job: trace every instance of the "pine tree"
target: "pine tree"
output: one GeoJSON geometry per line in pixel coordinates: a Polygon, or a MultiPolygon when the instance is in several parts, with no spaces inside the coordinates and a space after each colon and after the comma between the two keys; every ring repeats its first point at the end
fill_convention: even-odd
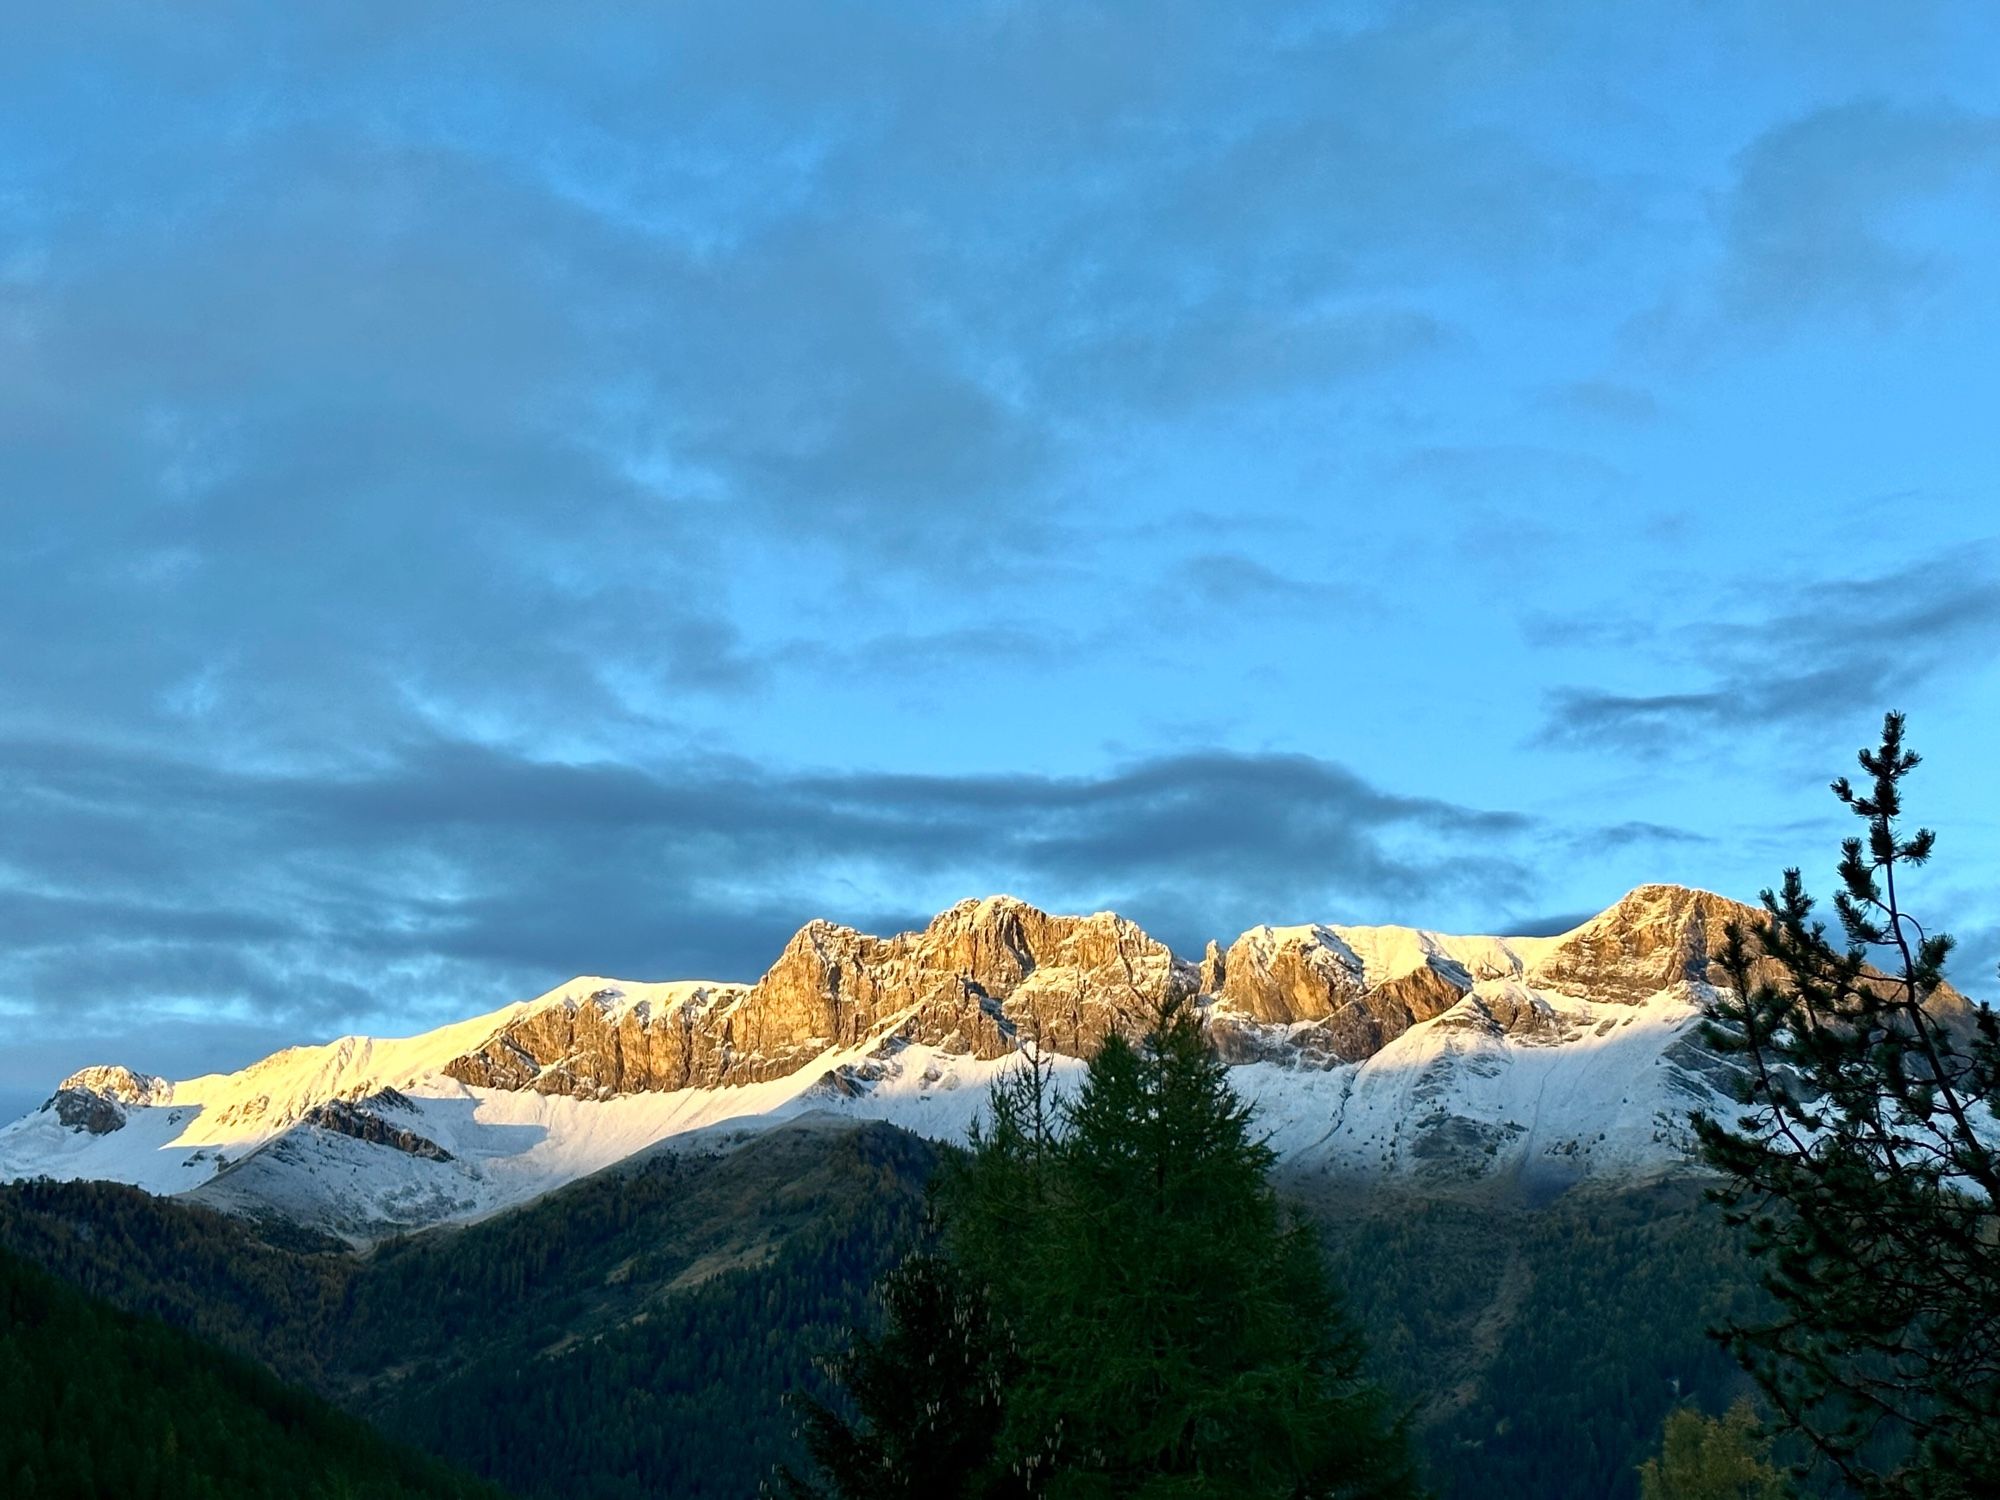
{"type": "Polygon", "coordinates": [[[850,1421],[820,1400],[804,1399],[803,1435],[824,1487],[785,1470],[780,1479],[781,1493],[795,1500],[991,1500],[1005,1492],[993,1464],[1005,1365],[984,1292],[941,1256],[920,1251],[885,1278],[881,1291],[885,1327],[879,1335],[858,1334],[827,1371],[855,1408],[858,1420],[850,1421]]]}
{"type": "MultiPolygon", "coordinates": [[[[1406,1436],[1380,1390],[1363,1376],[1361,1343],[1329,1285],[1314,1232],[1288,1215],[1267,1181],[1272,1159],[1190,1007],[1169,1002],[1139,1045],[1108,1037],[1072,1099],[1056,1099],[1048,1064],[1038,1054],[994,1092],[991,1122],[974,1135],[972,1151],[943,1177],[937,1202],[943,1253],[988,1300],[998,1427],[990,1464],[967,1481],[949,1481],[937,1494],[1030,1494],[1056,1500],[1227,1495],[1236,1500],[1397,1500],[1417,1494],[1406,1436]]],[[[878,1493],[841,1487],[875,1461],[867,1432],[849,1432],[863,1443],[858,1462],[838,1432],[814,1450],[841,1496],[878,1493]]],[[[869,1374],[889,1391],[898,1378],[886,1369],[869,1374]]]]}
{"type": "Polygon", "coordinates": [[[1414,1492],[1407,1441],[1377,1388],[1362,1378],[1362,1348],[1328,1284],[1314,1231],[1287,1217],[1268,1181],[1272,1158],[1189,1005],[1170,1001],[1138,1047],[1111,1035],[1090,1063],[1076,1096],[1052,1109],[1045,1071],[1029,1067],[997,1101],[992,1130],[940,1195],[948,1247],[1009,1313],[1021,1363],[1004,1403],[1003,1449],[1050,1496],[1400,1496],[1414,1492]]]}
{"type": "Polygon", "coordinates": [[[1744,1111],[1733,1125],[1702,1115],[1694,1123],[1705,1155],[1728,1179],[1716,1195],[1733,1223],[1744,1224],[1779,1315],[1759,1325],[1731,1325],[1719,1333],[1759,1384],[1781,1419],[1865,1496],[1947,1500],[2000,1494],[2000,1154],[1995,1155],[1992,1108],[2000,1099],[2000,1022],[1989,1007],[1968,1005],[1942,982],[1951,938],[1926,931],[1904,906],[1903,876],[1928,861],[1936,842],[1930,829],[1903,835],[1902,785],[1920,758],[1905,747],[1903,716],[1889,714],[1877,749],[1861,751],[1864,787],[1838,779],[1832,791],[1866,828],[1844,842],[1835,904],[1845,942],[1830,939],[1796,868],[1786,872],[1780,893],[1764,892],[1761,929],[1728,928],[1721,964],[1730,981],[1713,1006],[1710,1041],[1746,1064],[1744,1111]]]}
{"type": "Polygon", "coordinates": [[[1762,1433],[1755,1411],[1747,1399],[1738,1401],[1721,1419],[1711,1419],[1691,1407],[1677,1408],[1665,1420],[1661,1455],[1641,1465],[1641,1500],[1785,1500],[1794,1492],[1770,1459],[1770,1438],[1762,1433]]]}

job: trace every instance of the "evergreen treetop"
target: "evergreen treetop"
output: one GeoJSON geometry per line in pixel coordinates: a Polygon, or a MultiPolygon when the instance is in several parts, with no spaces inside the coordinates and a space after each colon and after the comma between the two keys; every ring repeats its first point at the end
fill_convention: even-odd
{"type": "Polygon", "coordinates": [[[1924,929],[1906,907],[1903,877],[1932,857],[1933,832],[1903,833],[1903,783],[1921,761],[1905,744],[1903,716],[1887,714],[1879,746],[1860,752],[1863,788],[1841,777],[1831,789],[1865,827],[1843,843],[1835,905],[1845,942],[1830,938],[1797,869],[1787,870],[1779,893],[1765,892],[1760,928],[1729,927],[1720,963],[1730,983],[1713,1004],[1708,1036],[1717,1049],[1742,1060],[1747,1078],[1741,1113],[1733,1123],[1698,1114],[1694,1123],[1705,1156],[1727,1179],[1716,1195],[1731,1221],[1747,1227],[1778,1317],[1720,1331],[1787,1426],[1864,1495],[1925,1500],[2000,1495],[2000,1154],[1996,1155],[1993,1107],[2000,1098],[2000,1022],[1989,1007],[1969,1005],[1942,980],[1952,939],[1924,929]]]}
{"type": "MultiPolygon", "coordinates": [[[[946,1172],[936,1200],[940,1252],[992,1310],[984,1364],[997,1399],[962,1401],[950,1426],[990,1453],[977,1473],[936,1490],[949,1495],[1031,1494],[1057,1500],[1226,1496],[1249,1500],[1397,1500],[1417,1494],[1406,1437],[1380,1390],[1363,1376],[1361,1345],[1329,1285],[1315,1234],[1288,1214],[1267,1180],[1273,1155],[1254,1133],[1252,1111],[1233,1091],[1192,1007],[1170,1001],[1140,1043],[1109,1037],[1071,1098],[1058,1098],[1049,1061],[1035,1053],[994,1091],[990,1122],[975,1133],[969,1154],[946,1172]]],[[[861,1423],[817,1422],[808,1437],[836,1496],[889,1493],[848,1487],[848,1481],[906,1445],[910,1414],[873,1398],[879,1370],[849,1384],[861,1423]]],[[[936,1341],[935,1310],[892,1306],[889,1332],[855,1346],[867,1359],[936,1341]]]]}

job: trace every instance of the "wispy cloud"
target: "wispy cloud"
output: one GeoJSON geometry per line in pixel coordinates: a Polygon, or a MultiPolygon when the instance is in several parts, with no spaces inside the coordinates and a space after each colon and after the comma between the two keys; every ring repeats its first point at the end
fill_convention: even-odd
{"type": "Polygon", "coordinates": [[[1176,565],[1168,590],[1173,597],[1195,600],[1215,609],[1232,611],[1309,608],[1328,609],[1351,603],[1366,595],[1359,585],[1325,578],[1304,578],[1285,572],[1254,556],[1227,550],[1199,553],[1176,565]]]}
{"type": "Polygon", "coordinates": [[[1185,945],[1232,932],[1263,915],[1530,889],[1527,817],[1383,791],[1336,765],[1300,756],[1193,754],[1156,758],[1091,776],[784,774],[712,757],[656,766],[551,763],[459,741],[408,744],[387,759],[317,774],[231,771],[72,743],[8,742],[0,760],[16,811],[0,834],[0,929],[8,954],[0,984],[41,1012],[70,1019],[170,1013],[181,999],[311,1026],[406,1005],[505,998],[489,985],[550,981],[580,969],[748,976],[762,970],[797,923],[816,913],[898,925],[930,914],[914,902],[1010,888],[1057,905],[1120,906],[1185,945]]]}
{"type": "Polygon", "coordinates": [[[1640,427],[1652,425],[1661,418],[1661,406],[1654,393],[1641,387],[1614,380],[1593,378],[1560,383],[1540,391],[1540,405],[1554,410],[1580,414],[1600,420],[1640,427]]]}
{"type": "Polygon", "coordinates": [[[1765,607],[1732,619],[1707,621],[1656,634],[1621,626],[1620,633],[1647,663],[1692,680],[1672,691],[1628,692],[1593,686],[1569,686],[1551,692],[1541,734],[1543,742],[1576,746],[1602,743],[1659,755],[1691,746],[1713,732],[1754,732],[1803,723],[1824,723],[1894,704],[1934,679],[1991,662],[2000,650],[2000,541],[1961,548],[1880,574],[1743,591],[1765,607]]]}
{"type": "Polygon", "coordinates": [[[1984,214],[2000,204],[2000,119],[1941,104],[1910,106],[1875,98],[1819,108],[1763,133],[1740,153],[1735,180],[1718,208],[1725,241],[1715,289],[1725,315],[1770,324],[1806,319],[1831,311],[1881,319],[1898,316],[1952,271],[1950,254],[1939,237],[1925,234],[1918,209],[1952,194],[1969,193],[1983,200],[1984,214]]]}

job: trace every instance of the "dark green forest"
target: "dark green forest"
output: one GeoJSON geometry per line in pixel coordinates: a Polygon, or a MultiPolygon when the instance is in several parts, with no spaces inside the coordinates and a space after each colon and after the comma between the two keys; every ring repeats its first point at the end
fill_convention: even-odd
{"type": "Polygon", "coordinates": [[[1443,1495],[1468,1500],[1516,1500],[1637,1495],[1636,1466],[1656,1448],[1666,1412],[1685,1399],[1718,1413],[1749,1387],[1731,1358],[1704,1333],[1723,1317],[1758,1305],[1755,1279],[1738,1237],[1688,1183],[1673,1183],[1616,1193],[1577,1194],[1544,1208],[1379,1195],[1357,1214],[1344,1193],[1315,1204],[1328,1223],[1335,1276],[1368,1336],[1377,1375],[1413,1405],[1431,1479],[1443,1495]]]}
{"type": "MultiPolygon", "coordinates": [[[[122,1307],[162,1318],[309,1386],[380,1427],[527,1497],[750,1496],[775,1462],[799,1459],[788,1392],[824,1390],[814,1364],[871,1312],[871,1287],[920,1232],[924,1189],[941,1149],[887,1126],[774,1130],[727,1151],[658,1153],[481,1224],[408,1237],[364,1255],[109,1184],[19,1184],[0,1190],[0,1243],[122,1307]]],[[[1535,1210],[1503,1202],[1367,1195],[1342,1184],[1286,1182],[1326,1226],[1334,1279],[1369,1339],[1374,1373],[1409,1406],[1431,1483],[1453,1500],[1554,1500],[1636,1496],[1636,1466],[1656,1447],[1663,1417],[1683,1399],[1718,1413],[1745,1387],[1705,1328],[1753,1304],[1753,1277],[1736,1238],[1688,1185],[1569,1197],[1535,1210]]]]}
{"type": "Polygon", "coordinates": [[[870,1288],[915,1237],[936,1148],[897,1129],[773,1130],[728,1153],[668,1152],[619,1168],[487,1223],[391,1241],[362,1257],[274,1226],[258,1226],[112,1184],[21,1183],[0,1189],[0,1242],[120,1306],[154,1314],[314,1388],[380,1427],[529,1496],[745,1496],[794,1443],[787,1393],[814,1379],[813,1360],[869,1315],[870,1288]]]}
{"type": "Polygon", "coordinates": [[[379,1500],[497,1495],[486,1486],[453,1474],[442,1464],[380,1436],[363,1423],[292,1387],[249,1359],[225,1353],[163,1323],[109,1308],[5,1252],[0,1252],[0,1488],[11,1500],[109,1494],[140,1500],[233,1500],[237,1497],[368,1497],[379,1500]]]}

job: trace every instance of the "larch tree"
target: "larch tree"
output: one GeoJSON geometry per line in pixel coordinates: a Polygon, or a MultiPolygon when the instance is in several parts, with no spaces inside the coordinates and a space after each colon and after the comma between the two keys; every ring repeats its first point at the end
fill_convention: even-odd
{"type": "Polygon", "coordinates": [[[1739,1400],[1721,1418],[1709,1418],[1693,1407],[1677,1407],[1664,1422],[1661,1453],[1640,1467],[1640,1500],[1787,1500],[1796,1492],[1770,1458],[1771,1442],[1748,1399],[1739,1400]]]}

